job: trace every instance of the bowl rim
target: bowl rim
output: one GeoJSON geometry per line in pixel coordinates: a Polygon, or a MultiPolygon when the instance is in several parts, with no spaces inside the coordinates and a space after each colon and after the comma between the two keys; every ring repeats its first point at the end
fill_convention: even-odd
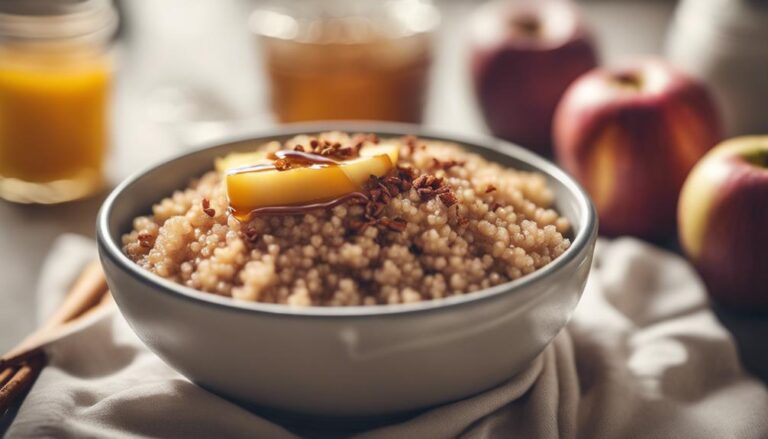
{"type": "Polygon", "coordinates": [[[597,216],[595,208],[585,190],[570,176],[555,164],[532,152],[514,144],[488,136],[471,136],[449,133],[406,123],[359,121],[322,121],[318,122],[286,124],[266,129],[246,130],[242,133],[203,143],[200,147],[174,156],[148,166],[131,175],[114,188],[104,201],[97,216],[96,235],[100,257],[109,259],[118,267],[136,280],[163,293],[200,304],[236,311],[279,317],[357,318],[371,316],[401,316],[436,311],[459,306],[470,305],[520,291],[552,274],[562,270],[580,255],[584,254],[595,241],[597,233],[597,216]],[[116,241],[111,238],[109,221],[116,199],[134,183],[142,177],[171,162],[184,159],[209,149],[249,141],[265,143],[276,138],[324,131],[370,132],[382,137],[396,137],[410,134],[425,139],[445,141],[492,151],[527,163],[549,177],[558,181],[575,197],[579,211],[583,219],[569,248],[555,260],[540,269],[514,280],[488,288],[457,296],[404,304],[293,307],[283,304],[240,301],[191,288],[171,281],[142,268],[126,256],[116,241]]]}

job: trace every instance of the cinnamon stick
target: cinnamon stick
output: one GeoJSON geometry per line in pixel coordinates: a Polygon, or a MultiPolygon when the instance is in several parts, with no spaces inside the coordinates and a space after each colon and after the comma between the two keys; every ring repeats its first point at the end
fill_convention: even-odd
{"type": "Polygon", "coordinates": [[[45,362],[45,355],[41,352],[40,355],[35,356],[26,364],[20,368],[16,372],[0,389],[0,416],[9,408],[11,404],[17,397],[28,389],[42,369],[45,362]]]}
{"type": "Polygon", "coordinates": [[[105,278],[99,262],[95,261],[86,267],[75,282],[63,302],[41,327],[0,358],[0,417],[16,399],[30,387],[46,363],[47,357],[42,347],[62,336],[81,319],[106,309],[112,301],[111,296],[108,292],[105,278]]]}
{"type": "Polygon", "coordinates": [[[16,371],[16,369],[12,367],[2,370],[0,370],[0,386],[4,385],[13,375],[16,371]]]}

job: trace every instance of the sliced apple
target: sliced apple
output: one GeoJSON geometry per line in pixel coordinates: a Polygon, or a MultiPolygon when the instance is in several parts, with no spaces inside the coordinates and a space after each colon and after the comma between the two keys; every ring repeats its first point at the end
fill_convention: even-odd
{"type": "Polygon", "coordinates": [[[221,158],[217,158],[215,161],[215,167],[218,172],[224,172],[228,170],[240,167],[266,163],[271,163],[271,160],[267,158],[267,153],[262,151],[254,151],[256,152],[235,153],[231,153],[221,158]]]}
{"type": "Polygon", "coordinates": [[[389,157],[392,163],[394,164],[398,162],[399,154],[399,147],[394,141],[384,142],[379,144],[364,146],[360,151],[360,157],[372,157],[385,154],[389,157]]]}
{"type": "Polygon", "coordinates": [[[395,166],[392,157],[397,157],[397,147],[377,148],[375,154],[371,149],[357,159],[341,162],[337,165],[318,165],[306,167],[299,167],[281,171],[271,169],[252,172],[234,173],[226,176],[227,191],[231,207],[238,213],[247,213],[262,207],[303,205],[333,200],[355,191],[359,191],[371,175],[379,177],[386,175],[395,166]]]}
{"type": "Polygon", "coordinates": [[[331,167],[309,167],[297,168],[284,171],[270,170],[227,175],[227,191],[231,207],[237,212],[246,213],[262,207],[275,206],[285,206],[307,204],[329,200],[354,191],[358,189],[338,166],[331,167]]]}
{"type": "Polygon", "coordinates": [[[379,177],[387,174],[394,166],[388,153],[369,157],[362,157],[346,162],[339,166],[348,179],[354,184],[357,190],[361,189],[371,175],[379,177]]]}

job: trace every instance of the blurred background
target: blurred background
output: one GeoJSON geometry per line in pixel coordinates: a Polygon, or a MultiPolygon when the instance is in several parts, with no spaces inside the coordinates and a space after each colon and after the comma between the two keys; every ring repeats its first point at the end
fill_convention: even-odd
{"type": "MultiPolygon", "coordinates": [[[[92,237],[96,212],[109,187],[144,167],[219,138],[299,120],[359,118],[408,121],[453,134],[496,134],[552,157],[551,114],[544,116],[541,128],[533,121],[519,130],[504,131],[513,125],[493,121],[509,101],[512,114],[552,113],[553,108],[515,108],[516,99],[503,96],[504,77],[525,87],[550,74],[571,68],[512,54],[512,73],[488,74],[499,51],[496,39],[511,39],[520,54],[567,41],[580,47],[558,59],[574,58],[574,76],[600,65],[616,65],[640,55],[658,55],[706,84],[722,111],[723,130],[714,137],[768,131],[768,95],[765,6],[746,0],[609,0],[537,2],[501,1],[502,8],[472,0],[295,0],[273,1],[237,0],[24,1],[0,0],[0,181],[0,193],[14,202],[0,201],[0,262],[3,278],[3,302],[15,305],[0,307],[0,349],[5,349],[33,329],[34,287],[39,268],[53,238],[68,231],[92,237]],[[87,169],[82,184],[49,187],[51,181],[69,181],[69,174],[58,178],[57,171],[87,169]],[[33,139],[44,147],[19,153],[17,139],[33,139]],[[58,22],[64,33],[49,35],[53,27],[38,23],[41,17],[58,22]],[[61,139],[81,139],[69,154],[61,139]],[[525,3],[522,13],[508,10],[503,5],[525,3]],[[35,47],[43,40],[55,42],[56,49],[35,47]],[[520,65],[539,66],[531,72],[520,65]],[[72,198],[78,201],[47,204],[72,198]]],[[[565,75],[567,83],[535,91],[557,101],[572,79],[565,75]]],[[[638,85],[632,77],[626,77],[628,86],[638,85]]]]}
{"type": "MultiPolygon", "coordinates": [[[[147,158],[134,152],[139,148],[154,152],[156,160],[162,154],[172,154],[181,147],[209,139],[231,130],[230,126],[246,129],[267,127],[277,121],[270,106],[270,84],[259,41],[248,25],[248,18],[253,10],[292,2],[188,0],[167,0],[161,1],[132,0],[119,3],[124,19],[118,42],[118,56],[121,63],[115,90],[114,149],[119,165],[116,171],[119,179],[123,168],[129,171],[145,164],[147,158]],[[228,127],[216,122],[229,122],[228,127]]],[[[487,131],[473,95],[467,61],[468,52],[466,16],[482,2],[465,0],[439,0],[433,3],[441,13],[441,22],[434,38],[433,67],[430,72],[423,122],[426,126],[461,133],[482,133],[487,131]]],[[[608,62],[621,59],[631,54],[662,53],[666,32],[674,12],[675,2],[592,1],[582,3],[584,15],[594,28],[603,58],[608,62]]]]}

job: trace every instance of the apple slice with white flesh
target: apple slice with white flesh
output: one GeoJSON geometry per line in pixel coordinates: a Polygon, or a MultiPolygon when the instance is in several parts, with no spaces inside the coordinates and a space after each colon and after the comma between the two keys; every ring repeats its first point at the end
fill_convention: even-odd
{"type": "MultiPolygon", "coordinates": [[[[386,175],[395,166],[399,151],[396,144],[381,144],[361,149],[359,158],[344,161],[340,161],[335,164],[320,164],[291,168],[284,170],[267,167],[263,169],[238,171],[229,168],[226,178],[227,192],[230,205],[239,219],[247,218],[248,214],[257,209],[268,207],[299,206],[331,201],[361,190],[371,175],[379,177],[386,175]]],[[[255,156],[255,165],[274,163],[255,156]]],[[[241,167],[243,162],[233,159],[230,163],[236,163],[241,167]]]]}

